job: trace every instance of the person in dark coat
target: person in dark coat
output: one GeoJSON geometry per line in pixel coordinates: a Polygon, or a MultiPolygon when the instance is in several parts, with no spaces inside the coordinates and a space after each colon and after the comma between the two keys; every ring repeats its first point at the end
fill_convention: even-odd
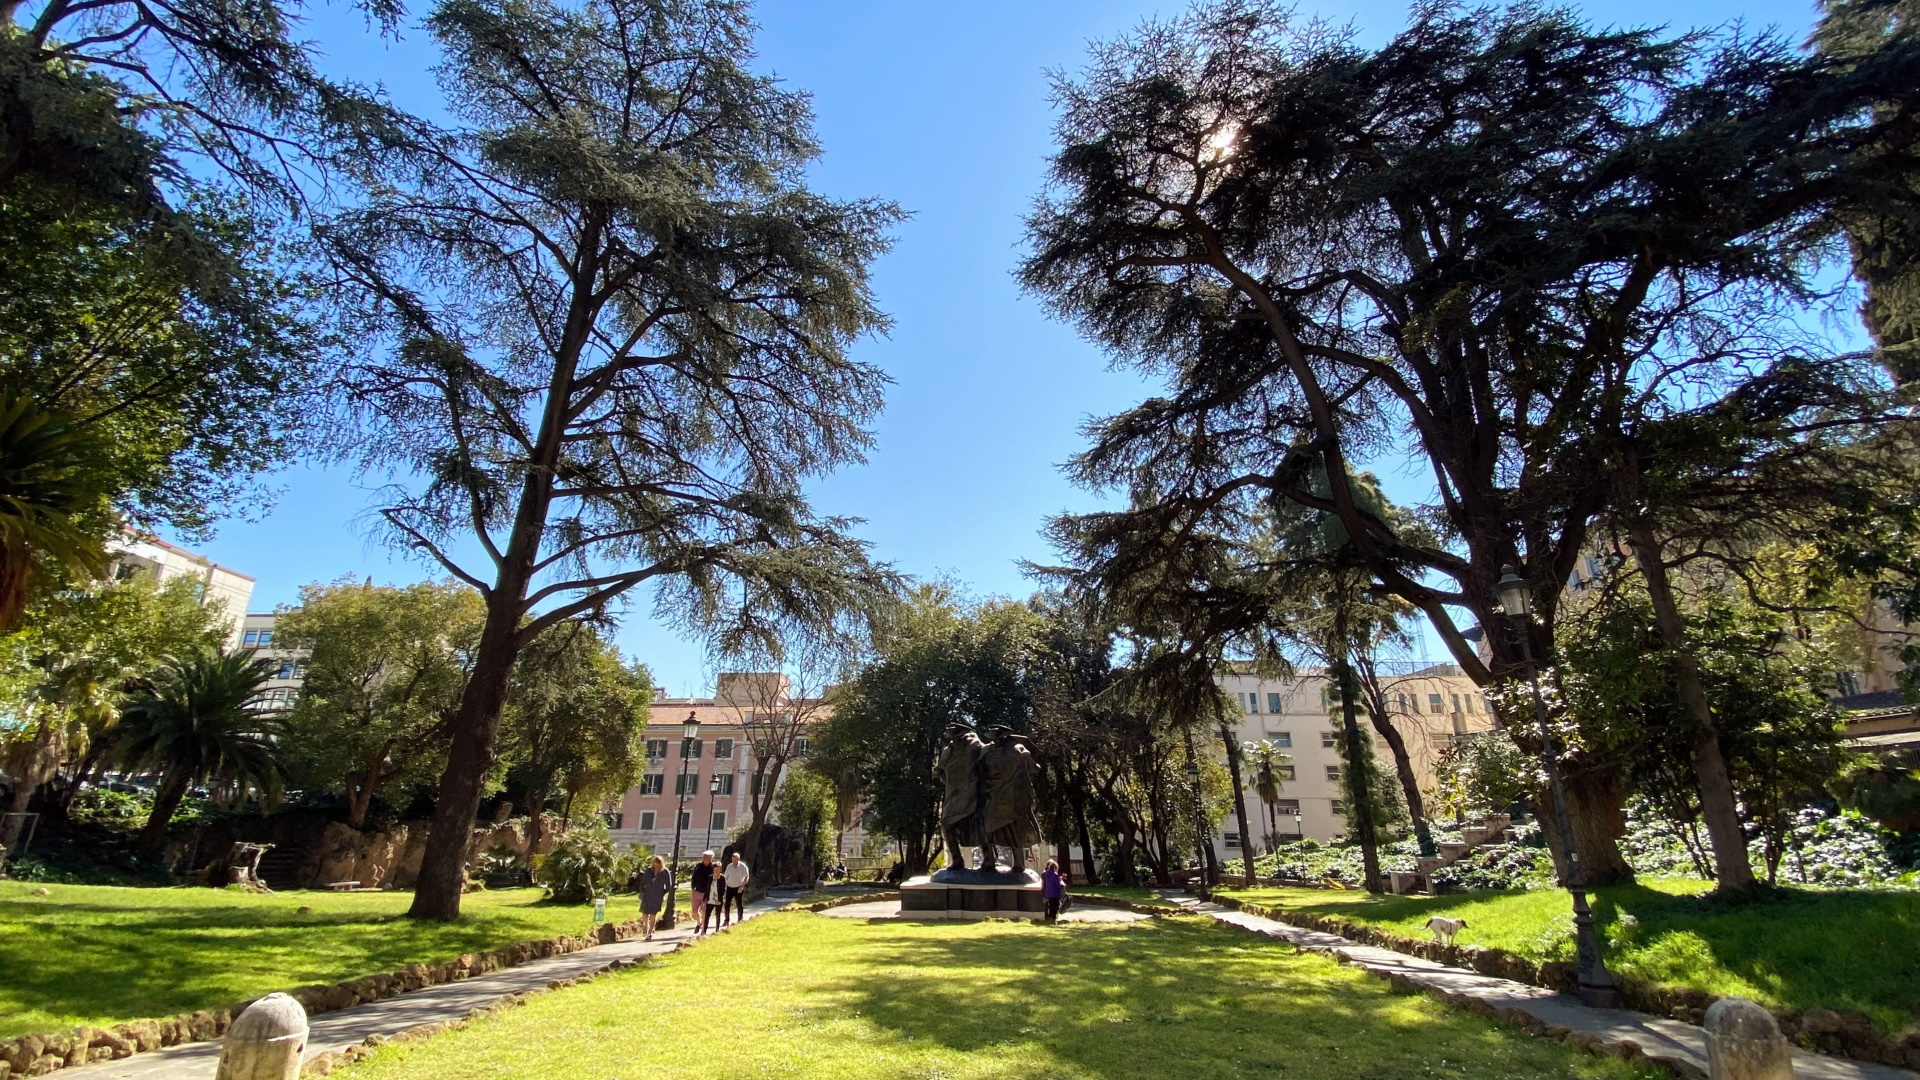
{"type": "Polygon", "coordinates": [[[642,873],[639,887],[641,916],[645,938],[650,941],[655,933],[656,921],[667,895],[673,884],[671,872],[667,870],[663,857],[656,855],[651,860],[650,866],[642,873]]]}
{"type": "Polygon", "coordinates": [[[1041,875],[1042,893],[1045,905],[1045,920],[1049,923],[1056,922],[1065,892],[1065,881],[1056,860],[1049,859],[1041,875]]]}
{"type": "Polygon", "coordinates": [[[719,869],[714,860],[714,851],[708,850],[702,853],[700,862],[693,867],[691,882],[691,913],[696,935],[704,932],[705,914],[712,883],[719,869]]]}

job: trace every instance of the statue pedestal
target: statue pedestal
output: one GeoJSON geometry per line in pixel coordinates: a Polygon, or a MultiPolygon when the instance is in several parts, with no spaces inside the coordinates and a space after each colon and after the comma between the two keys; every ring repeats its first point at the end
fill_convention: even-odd
{"type": "Polygon", "coordinates": [[[1044,915],[1045,907],[1038,875],[1031,871],[1016,874],[1010,871],[961,870],[947,869],[932,875],[908,879],[901,887],[901,914],[903,918],[940,919],[1036,918],[1044,915]]]}

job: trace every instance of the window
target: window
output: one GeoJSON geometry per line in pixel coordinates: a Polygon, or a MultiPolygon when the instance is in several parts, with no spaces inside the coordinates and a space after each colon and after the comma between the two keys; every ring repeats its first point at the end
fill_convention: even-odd
{"type": "Polygon", "coordinates": [[[618,830],[624,828],[624,814],[617,812],[603,814],[603,819],[608,828],[614,830],[618,830]]]}
{"type": "Polygon", "coordinates": [[[1341,774],[1341,767],[1338,765],[1329,765],[1325,767],[1326,779],[1331,782],[1339,782],[1341,774]]]}
{"type": "Polygon", "coordinates": [[[1240,846],[1240,835],[1236,832],[1226,832],[1223,834],[1224,846],[1229,849],[1238,849],[1240,846]]]}
{"type": "Polygon", "coordinates": [[[1290,816],[1302,806],[1298,799],[1279,799],[1275,805],[1277,814],[1283,816],[1290,816]]]}
{"type": "Polygon", "coordinates": [[[715,739],[714,748],[714,758],[719,759],[731,759],[734,754],[734,740],[729,738],[715,739]]]}
{"type": "Polygon", "coordinates": [[[1256,713],[1259,711],[1258,704],[1258,694],[1253,692],[1247,692],[1244,697],[1244,703],[1245,711],[1249,713],[1256,713]]]}
{"type": "Polygon", "coordinates": [[[753,794],[757,797],[765,795],[771,787],[776,777],[769,773],[754,775],[752,786],[753,794]]]}
{"type": "Polygon", "coordinates": [[[1321,744],[1323,748],[1334,748],[1336,745],[1337,733],[1333,731],[1323,731],[1321,735],[1321,744]]]}
{"type": "Polygon", "coordinates": [[[249,630],[244,632],[243,637],[243,645],[247,647],[253,647],[259,645],[260,632],[255,630],[249,630]]]}
{"type": "Polygon", "coordinates": [[[1461,697],[1457,694],[1451,695],[1453,708],[1454,713],[1459,713],[1463,711],[1461,697]]]}
{"type": "Polygon", "coordinates": [[[1466,711],[1469,713],[1474,713],[1478,711],[1477,702],[1477,695],[1470,693],[1465,698],[1466,711]]]}
{"type": "Polygon", "coordinates": [[[1274,765],[1275,776],[1282,781],[1292,781],[1297,779],[1297,771],[1295,766],[1291,764],[1274,765]]]}
{"type": "Polygon", "coordinates": [[[1412,713],[1416,711],[1412,700],[1408,694],[1399,692],[1396,696],[1398,709],[1404,713],[1412,713]]]}
{"type": "Polygon", "coordinates": [[[795,738],[793,745],[793,752],[795,757],[804,757],[810,752],[810,739],[803,736],[795,738]]]}
{"type": "Polygon", "coordinates": [[[290,680],[296,677],[296,664],[290,660],[282,663],[275,676],[275,678],[283,680],[290,680]]]}
{"type": "Polygon", "coordinates": [[[717,811],[712,813],[709,828],[713,831],[725,831],[727,827],[727,812],[717,811]]]}
{"type": "Polygon", "coordinates": [[[664,774],[654,773],[642,776],[641,796],[658,796],[664,792],[664,774]]]}
{"type": "Polygon", "coordinates": [[[699,785],[701,778],[697,772],[690,774],[682,774],[675,777],[675,795],[679,797],[691,796],[699,794],[699,785]]]}
{"type": "Polygon", "coordinates": [[[733,796],[735,788],[735,776],[731,773],[715,773],[711,779],[710,786],[710,792],[715,795],[722,796],[733,796]]]}
{"type": "Polygon", "coordinates": [[[1335,799],[1331,801],[1331,811],[1336,816],[1345,816],[1343,801],[1335,799]]]}
{"type": "Polygon", "coordinates": [[[1277,747],[1288,748],[1292,748],[1291,732],[1282,730],[1269,732],[1269,738],[1277,747]]]}
{"type": "Polygon", "coordinates": [[[703,739],[682,739],[682,752],[681,757],[684,759],[701,757],[703,739]]]}
{"type": "Polygon", "coordinates": [[[1429,706],[1429,713],[1438,714],[1445,712],[1442,694],[1437,693],[1428,694],[1429,706]]]}
{"type": "Polygon", "coordinates": [[[639,828],[643,831],[650,831],[656,828],[656,813],[651,811],[641,812],[639,820],[640,820],[639,828]]]}
{"type": "Polygon", "coordinates": [[[691,827],[691,811],[681,810],[678,815],[678,828],[684,830],[691,827]]]}
{"type": "Polygon", "coordinates": [[[1277,713],[1281,712],[1283,708],[1282,701],[1282,694],[1275,692],[1268,692],[1266,696],[1267,702],[1267,711],[1271,713],[1277,713]]]}

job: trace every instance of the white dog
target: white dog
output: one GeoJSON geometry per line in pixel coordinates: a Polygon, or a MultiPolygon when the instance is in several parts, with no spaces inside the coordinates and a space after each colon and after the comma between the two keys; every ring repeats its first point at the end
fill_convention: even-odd
{"type": "Polygon", "coordinates": [[[1434,916],[1427,921],[1426,926],[1434,935],[1435,941],[1444,945],[1452,945],[1456,934],[1467,927],[1467,922],[1463,919],[1434,916]]]}

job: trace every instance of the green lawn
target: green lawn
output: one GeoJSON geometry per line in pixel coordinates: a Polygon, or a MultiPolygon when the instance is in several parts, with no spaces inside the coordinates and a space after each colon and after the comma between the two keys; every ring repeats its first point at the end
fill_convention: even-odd
{"type": "MultiPolygon", "coordinates": [[[[1692,987],[1718,995],[1742,995],[1776,1007],[1845,1009],[1866,1013],[1887,1031],[1901,1029],[1920,1013],[1920,892],[1785,890],[1749,902],[1729,903],[1705,895],[1706,881],[1663,879],[1601,890],[1593,901],[1597,921],[1610,945],[1609,964],[1617,973],[1650,984],[1692,987]]],[[[1456,942],[1503,949],[1534,959],[1572,959],[1570,900],[1564,891],[1484,892],[1433,897],[1369,896],[1363,892],[1285,888],[1221,891],[1273,909],[1369,921],[1411,936],[1428,937],[1424,924],[1435,913],[1468,920],[1456,942]]]]}
{"type": "Polygon", "coordinates": [[[1385,983],[1319,956],[1303,954],[1214,925],[1187,920],[1042,928],[1023,923],[912,923],[839,920],[788,912],[764,917],[694,949],[569,990],[537,996],[526,1006],[422,1042],[386,1045],[351,1071],[352,1080],[645,1080],[665,1076],[828,1078],[1155,1080],[1245,1077],[1327,1080],[1626,1078],[1647,1075],[1443,1006],[1426,997],[1394,995],[1385,983]]]}
{"type": "MultiPolygon", "coordinates": [[[[297,892],[262,895],[204,888],[125,888],[0,882],[0,1038],[76,1025],[112,1023],[225,1005],[273,991],[391,971],[410,962],[441,960],[520,941],[588,931],[591,908],[536,903],[541,893],[532,889],[469,894],[460,920],[450,924],[415,923],[401,917],[412,894],[297,892]]],[[[610,916],[628,917],[629,896],[610,916]]]]}
{"type": "Polygon", "coordinates": [[[1163,898],[1152,888],[1105,885],[1090,886],[1074,885],[1069,887],[1069,892],[1075,895],[1092,895],[1127,901],[1136,904],[1166,909],[1170,911],[1180,910],[1179,906],[1163,898]]]}

